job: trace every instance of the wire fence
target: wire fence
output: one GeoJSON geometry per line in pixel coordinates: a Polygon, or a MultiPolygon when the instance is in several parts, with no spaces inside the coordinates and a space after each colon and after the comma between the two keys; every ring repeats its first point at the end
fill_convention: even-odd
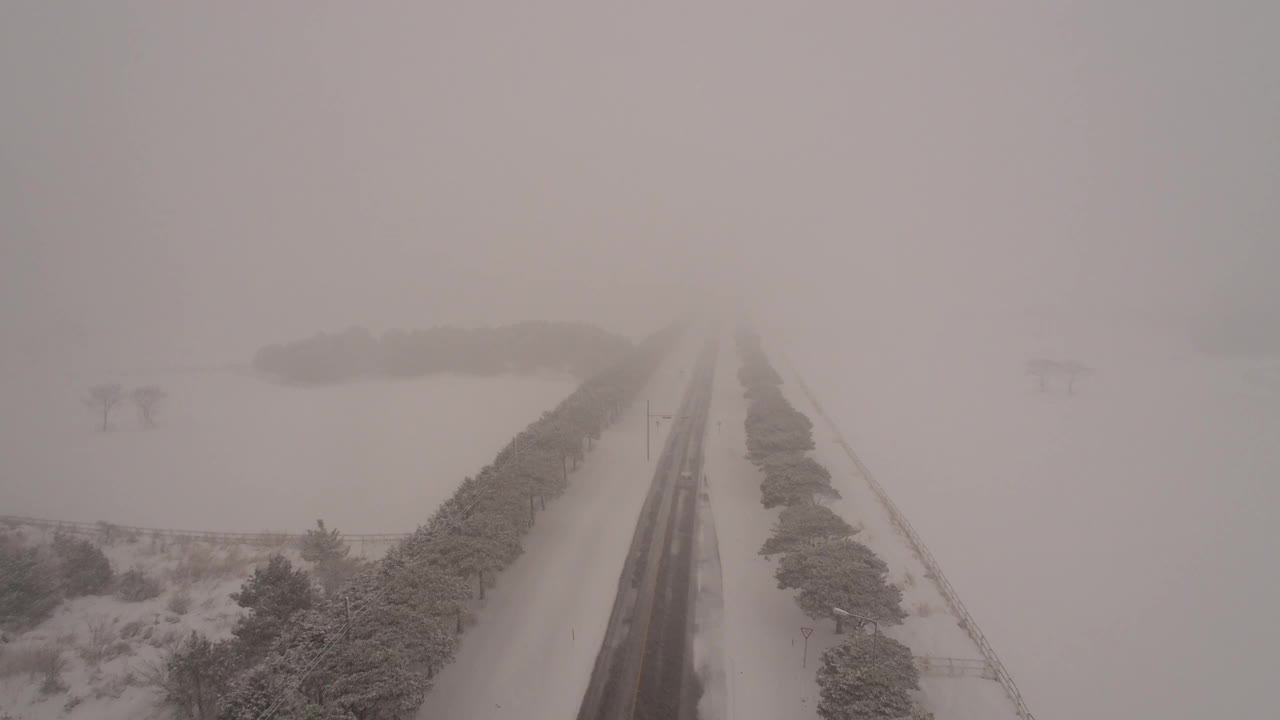
{"type": "MultiPolygon", "coordinates": [[[[182,542],[206,542],[214,544],[238,544],[265,547],[278,547],[299,542],[306,537],[305,533],[264,532],[252,533],[156,528],[122,525],[106,522],[88,522],[59,520],[18,515],[0,514],[0,524],[12,527],[17,526],[38,527],[64,533],[95,537],[108,541],[131,538],[159,538],[182,542]]],[[[368,545],[390,544],[410,537],[412,533],[359,534],[343,533],[342,538],[353,547],[359,545],[362,551],[368,545]]]]}
{"type": "Polygon", "coordinates": [[[1014,705],[1018,717],[1024,720],[1035,720],[1012,677],[941,569],[938,563],[909,522],[844,438],[838,427],[822,407],[813,393],[800,376],[794,365],[784,357],[801,390],[834,435],[838,443],[858,469],[889,515],[892,522],[905,536],[947,603],[990,666],[996,680],[1002,685],[1014,705]]]}
{"type": "Polygon", "coordinates": [[[913,657],[914,663],[922,676],[945,677],[975,677],[992,680],[997,680],[997,674],[991,663],[984,659],[968,658],[955,658],[925,655],[913,657]]]}

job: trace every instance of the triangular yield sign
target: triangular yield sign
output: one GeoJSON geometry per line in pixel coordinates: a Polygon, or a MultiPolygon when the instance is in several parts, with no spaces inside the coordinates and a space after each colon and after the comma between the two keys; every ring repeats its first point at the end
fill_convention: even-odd
{"type": "Polygon", "coordinates": [[[803,636],[806,640],[810,636],[813,631],[813,628],[807,627],[801,627],[800,629],[803,636]]]}

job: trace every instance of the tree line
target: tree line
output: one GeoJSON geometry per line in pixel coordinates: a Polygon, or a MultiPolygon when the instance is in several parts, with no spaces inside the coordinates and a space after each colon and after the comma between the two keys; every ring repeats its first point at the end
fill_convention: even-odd
{"type": "MultiPolygon", "coordinates": [[[[177,706],[190,708],[189,717],[229,720],[256,720],[273,707],[275,718],[394,720],[412,717],[433,685],[436,672],[454,658],[467,616],[467,602],[493,584],[495,576],[522,554],[522,540],[546,502],[566,491],[569,474],[639,391],[682,330],[674,325],[648,338],[610,368],[591,377],[559,405],[529,425],[497,454],[493,462],[463,483],[412,536],[330,592],[304,597],[296,590],[287,594],[295,600],[270,601],[268,610],[252,610],[237,635],[257,638],[251,646],[223,646],[194,638],[186,652],[210,669],[203,677],[216,678],[217,691],[197,703],[175,698],[177,706]],[[259,613],[266,613],[268,632],[249,631],[259,613]]],[[[283,565],[262,571],[277,577],[269,586],[301,584],[290,579],[283,565]]],[[[240,600],[261,598],[273,595],[248,588],[239,593],[240,600]]],[[[176,677],[196,676],[196,670],[175,665],[176,677]]]]}
{"type": "MultiPolygon", "coordinates": [[[[830,472],[807,453],[814,449],[811,420],[792,406],[781,391],[783,380],[765,355],[758,334],[747,328],[740,328],[735,337],[742,365],[738,374],[748,404],[745,423],[748,457],[762,472],[761,501],[765,508],[784,508],[759,554],[780,557],[775,573],[779,588],[797,590],[795,600],[807,616],[816,620],[835,619],[837,633],[843,633],[844,619],[834,608],[874,620],[879,625],[897,625],[907,616],[901,606],[901,591],[887,581],[888,567],[871,549],[853,539],[857,531],[823,503],[840,495],[832,485],[830,472]]],[[[933,717],[914,702],[909,692],[919,689],[919,677],[909,647],[877,633],[876,637],[870,639],[857,635],[824,653],[817,675],[820,690],[819,715],[827,720],[880,720],[933,717]]]]}
{"type": "Polygon", "coordinates": [[[341,382],[358,377],[415,377],[444,372],[483,375],[545,371],[567,372],[579,378],[590,377],[612,365],[633,348],[629,340],[588,324],[556,322],[526,322],[501,327],[472,329],[444,326],[421,330],[392,330],[377,336],[362,326],[335,333],[320,333],[304,339],[262,347],[254,356],[253,365],[260,372],[287,382],[317,384],[341,382]]]}

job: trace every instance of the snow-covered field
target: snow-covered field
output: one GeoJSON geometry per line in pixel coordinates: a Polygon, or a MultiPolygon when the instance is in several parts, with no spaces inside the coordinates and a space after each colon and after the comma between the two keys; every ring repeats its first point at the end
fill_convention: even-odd
{"type": "Polygon", "coordinates": [[[0,389],[0,512],[63,519],[182,529],[300,532],[322,517],[330,526],[354,533],[407,532],[421,524],[466,474],[477,472],[520,429],[568,395],[576,384],[568,377],[472,377],[438,376],[410,380],[363,381],[324,387],[295,387],[269,383],[247,372],[212,370],[111,376],[7,374],[0,389]],[[98,432],[94,414],[80,403],[85,387],[108,379],[133,387],[154,383],[168,390],[154,429],[142,429],[127,402],[112,413],[112,431],[98,432]]]}
{"type": "MultiPolygon", "coordinates": [[[[732,338],[724,338],[715,385],[705,467],[720,559],[720,597],[700,598],[700,626],[712,632],[700,631],[695,661],[707,680],[699,715],[705,719],[766,720],[773,718],[817,718],[818,688],[815,675],[823,651],[847,638],[834,634],[833,622],[808,619],[793,600],[794,591],[778,589],[774,575],[777,561],[757,555],[781,509],[765,510],[760,501],[761,472],[746,458],[745,430],[746,402],[736,374],[740,364],[732,338]],[[802,627],[812,628],[806,658],[802,627]]],[[[888,515],[785,369],[783,390],[795,407],[815,421],[815,458],[832,472],[832,484],[843,495],[829,506],[859,531],[855,539],[871,547],[890,566],[889,580],[903,589],[903,606],[910,616],[899,626],[885,629],[887,634],[907,644],[917,657],[980,659],[978,649],[948,611],[945,602],[902,536],[895,531],[888,515]]],[[[1013,720],[1015,713],[999,683],[983,678],[927,676],[921,679],[922,704],[941,720],[1013,720]]],[[[705,565],[700,568],[699,586],[716,581],[705,565]]]]}
{"type": "Polygon", "coordinates": [[[1033,712],[1042,720],[1159,718],[1260,717],[1270,715],[1273,654],[1280,641],[1274,610],[1280,603],[1279,543],[1271,525],[1280,501],[1280,357],[1227,358],[1204,355],[1184,344],[1137,328],[1052,334],[1007,331],[994,322],[988,326],[862,334],[844,334],[795,326],[766,337],[766,350],[785,349],[852,444],[921,534],[1017,681],[1033,712]],[[1027,358],[1041,354],[1082,361],[1098,370],[1069,397],[1058,384],[1042,394],[1023,368],[1027,358]]]}
{"type": "MultiPolygon", "coordinates": [[[[41,692],[44,673],[3,673],[0,677],[0,717],[22,720],[159,720],[173,716],[173,710],[160,704],[161,691],[148,679],[176,645],[196,631],[215,639],[226,638],[243,611],[230,598],[256,566],[265,563],[271,553],[283,553],[295,563],[301,562],[297,549],[290,547],[267,548],[236,545],[219,546],[203,543],[178,543],[168,539],[134,538],[100,545],[118,573],[137,568],[161,584],[162,594],[144,601],[127,602],[109,594],[79,597],[61,602],[50,617],[30,630],[9,636],[3,652],[7,661],[28,651],[56,652],[66,666],[56,675],[61,687],[52,692],[41,692]]],[[[3,529],[30,546],[48,545],[54,535],[47,529],[20,526],[3,529]]]]}

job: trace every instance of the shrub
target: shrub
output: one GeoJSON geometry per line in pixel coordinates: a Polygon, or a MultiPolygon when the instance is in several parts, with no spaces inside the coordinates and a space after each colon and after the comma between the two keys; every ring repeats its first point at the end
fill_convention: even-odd
{"type": "Polygon", "coordinates": [[[191,598],[189,593],[185,589],[174,592],[171,596],[167,605],[168,610],[178,615],[184,615],[189,611],[191,603],[191,598]]]}
{"type": "Polygon", "coordinates": [[[242,568],[246,561],[240,554],[238,548],[233,548],[224,558],[219,558],[213,549],[202,544],[189,547],[171,573],[172,578],[181,582],[190,583],[213,579],[222,579],[232,576],[242,568]]]}
{"type": "Polygon", "coordinates": [[[116,594],[122,600],[130,602],[139,602],[155,598],[161,594],[162,588],[159,581],[149,576],[138,568],[133,568],[119,576],[116,594]]]}
{"type": "Polygon", "coordinates": [[[58,567],[64,593],[67,598],[107,593],[114,578],[114,572],[108,559],[100,549],[88,540],[59,534],[55,536],[52,545],[54,553],[58,561],[58,567]]]}
{"type": "Polygon", "coordinates": [[[61,600],[57,568],[34,547],[24,547],[8,537],[0,537],[0,627],[10,626],[17,627],[34,624],[44,619],[61,600]]]}
{"type": "Polygon", "coordinates": [[[211,720],[217,716],[236,670],[236,655],[232,641],[213,642],[195,631],[168,654],[161,664],[151,667],[147,680],[160,689],[166,702],[174,706],[180,717],[195,720],[211,720]]]}
{"type": "Polygon", "coordinates": [[[117,634],[111,622],[103,615],[86,620],[88,632],[86,643],[80,649],[80,655],[89,666],[96,667],[102,663],[124,654],[131,652],[130,644],[117,639],[117,634]]]}
{"type": "Polygon", "coordinates": [[[50,644],[38,645],[14,645],[5,647],[0,654],[0,678],[4,678],[24,674],[32,678],[43,678],[40,687],[42,693],[50,695],[65,691],[66,687],[61,678],[62,672],[66,669],[67,662],[58,648],[50,644]]]}

